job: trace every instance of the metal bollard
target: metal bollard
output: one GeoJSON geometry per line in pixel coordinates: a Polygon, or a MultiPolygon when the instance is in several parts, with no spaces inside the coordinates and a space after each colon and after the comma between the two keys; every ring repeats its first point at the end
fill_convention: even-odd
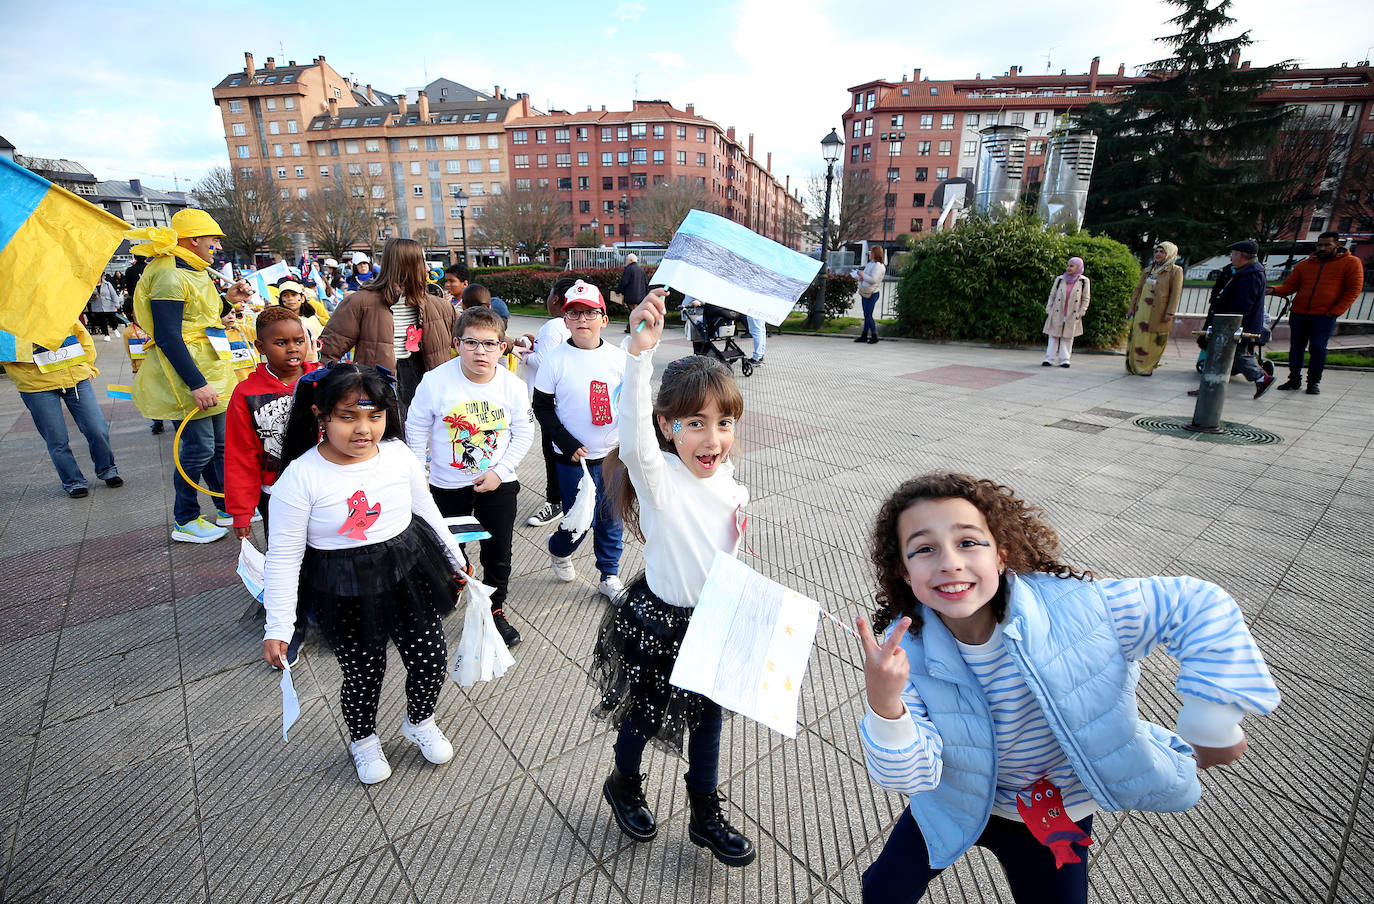
{"type": "Polygon", "coordinates": [[[1209,338],[1204,369],[1202,373],[1192,421],[1187,428],[1197,432],[1219,433],[1226,386],[1230,379],[1235,354],[1241,337],[1242,314],[1217,314],[1206,334],[1209,338]]]}

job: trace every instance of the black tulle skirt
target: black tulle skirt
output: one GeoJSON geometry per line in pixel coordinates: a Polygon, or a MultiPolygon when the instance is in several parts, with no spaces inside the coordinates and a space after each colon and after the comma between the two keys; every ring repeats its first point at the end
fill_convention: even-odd
{"type": "Polygon", "coordinates": [[[301,613],[311,607],[323,634],[332,647],[360,641],[371,643],[384,642],[388,636],[411,636],[432,626],[437,617],[453,612],[461,587],[455,579],[444,546],[428,523],[415,516],[408,527],[394,539],[340,550],[322,550],[307,546],[302,563],[300,585],[301,613]]]}
{"type": "Polygon", "coordinates": [[[659,746],[681,754],[684,733],[699,724],[704,704],[709,703],[702,695],[670,685],[669,678],[694,610],[665,603],[650,590],[642,573],[629,584],[623,601],[606,615],[599,630],[590,679],[601,695],[591,714],[620,727],[628,718],[659,746]]]}

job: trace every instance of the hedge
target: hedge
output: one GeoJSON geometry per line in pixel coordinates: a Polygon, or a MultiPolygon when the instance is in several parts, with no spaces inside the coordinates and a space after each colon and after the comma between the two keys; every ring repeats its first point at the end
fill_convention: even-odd
{"type": "Polygon", "coordinates": [[[1094,348],[1118,345],[1127,331],[1125,312],[1141,269],[1126,246],[1108,238],[1081,233],[1070,236],[1050,231],[1033,215],[994,220],[978,217],[966,219],[954,229],[933,234],[917,243],[899,287],[895,333],[925,338],[1028,344],[1042,342],[1046,300],[1055,277],[1062,273],[1069,256],[1082,256],[1093,289],[1080,343],[1094,348]]]}

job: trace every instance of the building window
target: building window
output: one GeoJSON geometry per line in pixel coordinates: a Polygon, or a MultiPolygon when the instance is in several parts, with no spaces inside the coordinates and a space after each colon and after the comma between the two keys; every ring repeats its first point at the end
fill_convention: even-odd
{"type": "Polygon", "coordinates": [[[566,143],[570,141],[570,130],[566,127],[555,129],[555,142],[562,143],[566,143]]]}
{"type": "Polygon", "coordinates": [[[701,167],[705,167],[707,164],[707,155],[704,153],[699,153],[696,155],[697,161],[697,166],[701,167]]]}
{"type": "Polygon", "coordinates": [[[647,174],[633,174],[631,178],[632,187],[640,189],[647,187],[647,174]]]}
{"type": "Polygon", "coordinates": [[[422,170],[422,165],[420,161],[410,161],[410,173],[413,175],[420,175],[422,170]]]}
{"type": "Polygon", "coordinates": [[[424,189],[422,185],[413,185],[412,190],[413,196],[418,197],[424,197],[424,189]]]}
{"type": "Polygon", "coordinates": [[[265,102],[265,109],[268,111],[276,111],[277,107],[275,98],[267,98],[265,102]]]}
{"type": "Polygon", "coordinates": [[[287,122],[287,132],[290,134],[298,134],[298,123],[293,120],[287,122]]]}
{"type": "Polygon", "coordinates": [[[676,151],[675,156],[676,164],[680,166],[685,166],[687,163],[687,156],[685,151],[676,151]]]}
{"type": "Polygon", "coordinates": [[[947,156],[952,153],[952,141],[945,140],[938,143],[938,155],[947,156]]]}
{"type": "Polygon", "coordinates": [[[928,168],[924,167],[917,167],[915,170],[915,182],[923,182],[928,181],[928,168]]]}
{"type": "Polygon", "coordinates": [[[367,168],[369,176],[378,176],[382,175],[383,169],[383,164],[376,162],[372,163],[368,163],[367,168]]]}
{"type": "Polygon", "coordinates": [[[363,198],[366,194],[366,187],[362,185],[354,185],[350,186],[350,193],[353,198],[363,198]]]}
{"type": "Polygon", "coordinates": [[[232,100],[228,102],[228,111],[232,114],[242,113],[242,101],[238,100],[232,100]]]}
{"type": "Polygon", "coordinates": [[[321,178],[328,178],[330,175],[330,169],[329,165],[319,166],[319,174],[321,178]]]}
{"type": "Polygon", "coordinates": [[[589,131],[587,127],[576,127],[576,140],[580,142],[585,142],[589,140],[589,131]]]}
{"type": "Polygon", "coordinates": [[[246,125],[243,123],[233,123],[231,126],[231,135],[241,137],[246,135],[246,125]]]}
{"type": "MultiPolygon", "coordinates": [[[[893,167],[889,167],[887,170],[887,179],[889,183],[897,182],[900,181],[899,168],[893,167]]],[[[895,195],[892,195],[893,200],[892,201],[895,205],[895,195]]]]}
{"type": "Polygon", "coordinates": [[[974,113],[965,114],[965,125],[975,127],[979,125],[980,119],[980,114],[974,113]]]}
{"type": "Polygon", "coordinates": [[[296,109],[295,99],[292,97],[286,97],[284,100],[284,108],[287,110],[292,110],[296,109]]]}
{"type": "Polygon", "coordinates": [[[414,210],[414,218],[417,220],[422,220],[426,219],[426,210],[423,206],[417,205],[414,210]]]}
{"type": "Polygon", "coordinates": [[[922,191],[917,193],[913,193],[912,198],[912,206],[917,208],[924,207],[926,202],[926,195],[922,191]]]}
{"type": "Polygon", "coordinates": [[[283,156],[283,146],[280,144],[274,144],[272,147],[274,156],[279,157],[283,156]]]}
{"type": "Polygon", "coordinates": [[[647,123],[631,123],[629,127],[630,131],[630,138],[642,139],[647,137],[647,123]]]}
{"type": "Polygon", "coordinates": [[[608,167],[614,165],[614,152],[603,152],[601,155],[601,165],[608,167]]]}
{"type": "Polygon", "coordinates": [[[936,181],[943,181],[949,178],[949,167],[936,167],[936,181]]]}
{"type": "Polygon", "coordinates": [[[1034,124],[1040,126],[1046,125],[1048,121],[1048,112],[1043,111],[1034,113],[1034,124]]]}
{"type": "Polygon", "coordinates": [[[514,155],[513,162],[513,167],[516,169],[525,169],[529,168],[529,155],[514,155]]]}
{"type": "Polygon", "coordinates": [[[458,159],[448,159],[446,162],[446,171],[449,173],[458,173],[462,172],[462,161],[458,159]]]}
{"type": "Polygon", "coordinates": [[[854,111],[859,112],[863,110],[863,93],[856,93],[854,96],[854,111]]]}
{"type": "Polygon", "coordinates": [[[687,136],[686,126],[681,125],[677,125],[675,131],[676,138],[680,140],[685,140],[687,136]]]}
{"type": "Polygon", "coordinates": [[[614,140],[614,128],[609,126],[605,126],[600,129],[601,137],[601,141],[605,141],[608,142],[614,140]]]}
{"type": "Polygon", "coordinates": [[[529,191],[531,187],[531,181],[527,178],[517,178],[515,181],[514,187],[516,191],[529,191]]]}
{"type": "Polygon", "coordinates": [[[894,128],[902,128],[904,124],[904,114],[895,114],[891,116],[890,126],[894,128]]]}
{"type": "Polygon", "coordinates": [[[868,163],[871,159],[871,144],[864,144],[862,147],[862,160],[868,163]]]}
{"type": "Polygon", "coordinates": [[[963,155],[968,156],[975,155],[977,152],[978,142],[973,140],[963,142],[963,155]]]}
{"type": "Polygon", "coordinates": [[[626,151],[619,151],[617,154],[617,164],[623,166],[629,165],[630,152],[626,151]]]}
{"type": "Polygon", "coordinates": [[[302,200],[306,200],[308,196],[308,190],[305,188],[297,188],[297,195],[298,199],[302,200]]]}
{"type": "Polygon", "coordinates": [[[344,143],[346,154],[355,154],[359,153],[359,142],[355,140],[349,140],[344,143]]]}
{"type": "Polygon", "coordinates": [[[946,113],[941,115],[941,129],[953,129],[955,124],[954,121],[954,113],[946,113]]]}
{"type": "MultiPolygon", "coordinates": [[[[857,144],[850,147],[850,162],[858,162],[860,152],[860,148],[857,144]]],[[[703,155],[699,155],[700,158],[703,155]]]]}
{"type": "Polygon", "coordinates": [[[1028,153],[1032,155],[1042,155],[1045,151],[1046,141],[1043,139],[1033,139],[1028,144],[1028,153]]]}
{"type": "Polygon", "coordinates": [[[608,201],[603,201],[603,213],[610,215],[615,214],[615,202],[607,200],[608,201]]]}
{"type": "Polygon", "coordinates": [[[869,118],[864,121],[863,136],[866,137],[873,135],[873,118],[869,118]]]}
{"type": "Polygon", "coordinates": [[[875,92],[868,92],[866,96],[866,109],[871,109],[875,106],[876,98],[875,92]]]}
{"type": "Polygon", "coordinates": [[[910,221],[910,231],[914,233],[923,231],[923,223],[922,219],[913,217],[910,221]]]}
{"type": "Polygon", "coordinates": [[[275,135],[280,134],[280,124],[276,121],[271,121],[268,123],[269,129],[269,134],[275,135]]]}
{"type": "Polygon", "coordinates": [[[1325,229],[1326,221],[1325,217],[1313,217],[1311,222],[1310,229],[1311,232],[1320,232],[1325,229]]]}
{"type": "Polygon", "coordinates": [[[853,126],[851,136],[856,139],[862,137],[862,121],[857,119],[853,121],[853,126]]]}
{"type": "Polygon", "coordinates": [[[535,129],[535,141],[539,144],[547,144],[547,129],[535,129]]]}
{"type": "Polygon", "coordinates": [[[929,129],[933,128],[933,114],[921,114],[919,122],[921,129],[929,129]]]}
{"type": "Polygon", "coordinates": [[[583,191],[590,190],[590,178],[586,176],[579,176],[577,185],[578,189],[583,191]]]}
{"type": "Polygon", "coordinates": [[[962,178],[973,179],[974,171],[973,167],[962,167],[960,173],[962,178]]]}
{"type": "Polygon", "coordinates": [[[371,195],[373,199],[385,199],[385,187],[382,185],[373,185],[371,188],[371,195]]]}
{"type": "Polygon", "coordinates": [[[294,169],[295,176],[298,178],[304,178],[305,174],[305,166],[295,166],[294,169]]]}
{"type": "Polygon", "coordinates": [[[1024,112],[1011,112],[1010,124],[1015,125],[1023,125],[1025,120],[1025,116],[1024,112]]]}
{"type": "Polygon", "coordinates": [[[547,168],[548,164],[548,154],[538,154],[536,157],[536,166],[540,168],[547,168]]]}
{"type": "Polygon", "coordinates": [[[467,160],[467,173],[481,173],[483,170],[482,159],[477,158],[467,160]]]}
{"type": "Polygon", "coordinates": [[[380,152],[380,139],[365,139],[364,146],[365,151],[369,153],[375,153],[380,152]]]}
{"type": "Polygon", "coordinates": [[[700,126],[697,130],[697,142],[704,142],[707,140],[706,133],[706,128],[700,126]]]}
{"type": "Polygon", "coordinates": [[[662,124],[654,124],[652,132],[654,139],[661,139],[665,138],[666,132],[666,126],[662,124]]]}
{"type": "Polygon", "coordinates": [[[489,158],[488,163],[488,171],[494,173],[501,172],[501,158],[489,158]]]}
{"type": "Polygon", "coordinates": [[[918,141],[917,148],[917,154],[922,156],[931,154],[932,142],[928,140],[918,141]]]}
{"type": "Polygon", "coordinates": [[[527,130],[512,130],[512,144],[526,144],[528,141],[528,134],[527,130]]]}
{"type": "Polygon", "coordinates": [[[614,178],[608,176],[602,178],[602,190],[606,191],[613,190],[614,186],[614,178]]]}
{"type": "Polygon", "coordinates": [[[559,177],[557,181],[557,188],[561,191],[572,191],[572,181],[571,177],[559,177]]]}
{"type": "Polygon", "coordinates": [[[571,167],[572,163],[571,153],[559,153],[555,155],[555,165],[558,167],[571,167]]]}
{"type": "Polygon", "coordinates": [[[657,165],[661,165],[665,163],[665,151],[657,149],[653,151],[653,163],[657,165]]]}
{"type": "Polygon", "coordinates": [[[284,188],[279,190],[279,198],[282,200],[289,200],[290,196],[289,189],[284,188]]]}
{"type": "Polygon", "coordinates": [[[1038,165],[1027,167],[1027,182],[1031,183],[1040,182],[1040,177],[1041,167],[1038,165]]]}
{"type": "Polygon", "coordinates": [[[277,178],[282,179],[286,179],[287,172],[285,167],[277,167],[275,171],[277,178]]]}
{"type": "Polygon", "coordinates": [[[590,200],[578,200],[578,212],[581,214],[586,214],[590,213],[590,206],[591,204],[590,200]]]}
{"type": "Polygon", "coordinates": [[[589,166],[589,152],[577,152],[577,165],[580,167],[585,167],[589,166]]]}

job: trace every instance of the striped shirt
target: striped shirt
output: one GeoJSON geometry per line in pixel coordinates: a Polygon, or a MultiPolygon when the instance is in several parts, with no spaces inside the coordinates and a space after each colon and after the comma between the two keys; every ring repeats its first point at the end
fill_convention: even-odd
{"type": "MultiPolygon", "coordinates": [[[[1188,576],[1097,581],[1107,600],[1123,655],[1129,660],[1139,660],[1160,644],[1181,663],[1176,686],[1185,701],[1177,720],[1177,733],[1192,745],[1228,747],[1242,738],[1239,722],[1245,712],[1266,713],[1279,704],[1278,692],[1233,600],[1215,585],[1188,576]]],[[[994,811],[1016,820],[1015,793],[1045,776],[1062,790],[1068,814],[1076,821],[1097,808],[1071,767],[1003,641],[999,624],[988,642],[976,646],[959,643],[959,651],[984,690],[994,722],[998,771],[994,811]]],[[[870,776],[880,787],[907,794],[932,790],[940,783],[943,744],[913,684],[909,683],[903,693],[907,716],[886,720],[869,709],[860,729],[870,776]]]]}
{"type": "Polygon", "coordinates": [[[410,357],[411,353],[406,347],[407,331],[409,327],[415,325],[417,321],[417,308],[407,303],[403,295],[391,308],[393,316],[393,344],[396,361],[410,357]]]}

